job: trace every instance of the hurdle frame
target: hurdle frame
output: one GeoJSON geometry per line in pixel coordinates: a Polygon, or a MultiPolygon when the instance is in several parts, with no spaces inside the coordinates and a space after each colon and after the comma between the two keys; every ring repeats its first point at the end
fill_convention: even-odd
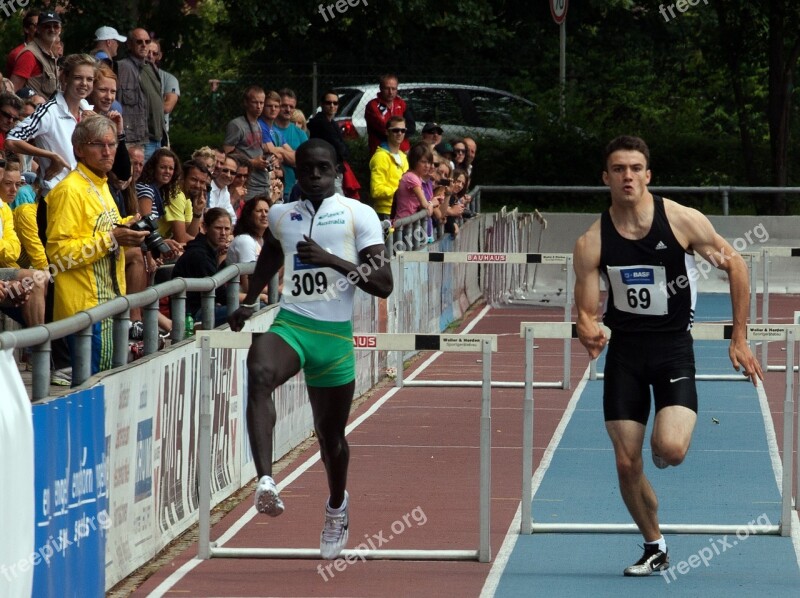
{"type": "MultiPolygon", "coordinates": [[[[491,379],[492,353],[497,352],[497,336],[489,334],[447,334],[433,335],[423,334],[355,333],[354,339],[355,350],[388,351],[434,350],[446,352],[478,352],[482,354],[482,388],[480,430],[479,546],[477,550],[411,549],[344,549],[339,556],[348,560],[354,558],[374,560],[473,561],[491,562],[490,527],[491,505],[491,379]]],[[[291,548],[227,548],[210,541],[211,493],[211,427],[212,421],[211,398],[211,374],[212,348],[249,349],[253,336],[263,333],[209,330],[197,332],[196,343],[200,350],[200,403],[198,449],[198,487],[199,492],[198,559],[218,558],[322,559],[319,549],[291,548]]]]}
{"type": "MultiPolygon", "coordinates": [[[[396,253],[399,271],[396,282],[397,289],[395,301],[400,302],[404,296],[405,290],[404,274],[406,262],[413,263],[453,263],[483,265],[563,265],[566,270],[564,322],[570,322],[572,318],[573,270],[572,264],[573,258],[572,253],[558,253],[440,252],[400,251],[396,253]]],[[[427,387],[476,387],[481,385],[481,381],[469,380],[404,380],[404,355],[399,351],[396,366],[395,386],[400,387],[406,386],[427,387]]],[[[535,383],[537,388],[547,388],[570,389],[571,354],[569,349],[569,339],[564,339],[563,376],[561,381],[535,383]]],[[[494,388],[524,388],[525,383],[521,381],[492,381],[490,385],[494,388]]],[[[396,310],[398,331],[403,332],[405,324],[402,310],[398,304],[396,310]]]]}
{"type": "MultiPolygon", "coordinates": [[[[534,409],[533,386],[527,383],[533,380],[534,338],[578,338],[575,323],[533,322],[522,322],[520,328],[520,336],[525,339],[526,373],[526,384],[523,415],[523,460],[520,534],[527,535],[534,533],[640,533],[635,524],[620,524],[562,523],[554,524],[536,523],[532,517],[533,435],[533,423],[534,409]]],[[[779,487],[781,494],[781,520],[779,524],[748,527],[752,534],[790,536],[792,531],[792,485],[794,428],[794,369],[795,344],[800,338],[800,325],[776,325],[752,324],[747,326],[747,339],[753,341],[786,341],[786,386],[783,415],[782,475],[779,487]]],[[[675,534],[735,534],[742,524],[729,525],[673,524],[660,524],[661,532],[675,534]]],[[[729,324],[700,323],[693,326],[692,335],[695,340],[730,340],[733,327],[729,324]]],[[[800,495],[800,481],[795,486],[795,498],[800,495]]],[[[796,462],[796,473],[800,476],[800,457],[796,462]]],[[[798,419],[797,434],[800,443],[800,419],[798,419]]],[[[603,326],[608,336],[610,331],[603,326]]]]}
{"type": "MultiPolygon", "coordinates": [[[[780,246],[782,247],[762,247],[762,275],[763,279],[762,294],[762,323],[767,324],[769,320],[769,282],[771,257],[800,257],[800,248],[796,247],[780,246]]],[[[761,361],[763,372],[776,371],[783,371],[783,365],[769,366],[768,359],[768,341],[763,341],[761,349],[761,361]]]]}

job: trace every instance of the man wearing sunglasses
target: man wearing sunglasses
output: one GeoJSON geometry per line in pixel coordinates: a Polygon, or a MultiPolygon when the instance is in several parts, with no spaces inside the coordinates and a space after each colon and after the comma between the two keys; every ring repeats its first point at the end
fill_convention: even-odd
{"type": "Polygon", "coordinates": [[[398,116],[393,116],[388,119],[386,129],[388,138],[386,142],[380,144],[370,160],[371,185],[370,185],[373,207],[381,220],[389,220],[395,192],[397,191],[402,176],[409,168],[408,160],[401,147],[406,138],[407,130],[405,120],[398,116]]]}
{"type": "Polygon", "coordinates": [[[164,106],[161,88],[161,80],[155,66],[147,60],[148,52],[151,41],[150,35],[144,28],[132,29],[128,37],[128,56],[118,62],[118,98],[123,107],[126,143],[141,143],[145,149],[145,161],[161,146],[164,133],[164,106]]]}
{"type": "Polygon", "coordinates": [[[232,155],[228,155],[223,158],[219,167],[214,170],[214,177],[210,185],[211,189],[208,198],[208,209],[217,207],[225,209],[231,215],[231,225],[235,224],[237,219],[236,213],[231,202],[231,196],[228,187],[233,183],[237,173],[238,163],[236,159],[232,155]]]}
{"type": "Polygon", "coordinates": [[[336,152],[338,175],[336,179],[336,186],[337,192],[343,193],[342,182],[345,161],[349,159],[349,149],[344,141],[340,127],[334,120],[339,108],[339,95],[330,89],[323,94],[320,103],[320,110],[307,123],[310,138],[319,138],[331,144],[336,152]]]}
{"type": "Polygon", "coordinates": [[[6,134],[12,129],[20,119],[19,114],[23,107],[23,102],[15,95],[3,91],[0,95],[0,150],[4,150],[6,134]]]}

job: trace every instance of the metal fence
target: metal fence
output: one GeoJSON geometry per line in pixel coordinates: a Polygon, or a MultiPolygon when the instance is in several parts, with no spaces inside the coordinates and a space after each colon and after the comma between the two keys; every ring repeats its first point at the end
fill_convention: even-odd
{"type": "Polygon", "coordinates": [[[172,325],[171,338],[175,343],[185,337],[186,292],[202,292],[202,328],[209,329],[215,328],[215,289],[227,282],[226,292],[228,311],[232,312],[239,306],[239,280],[241,274],[253,274],[255,263],[230,265],[213,276],[199,279],[188,279],[178,278],[148,288],[141,292],[116,298],[62,320],[47,324],[10,332],[0,333],[0,349],[32,348],[32,400],[36,401],[48,397],[50,386],[50,363],[51,341],[75,334],[76,338],[72,373],[73,385],[81,384],[91,376],[91,357],[92,325],[108,318],[113,318],[113,346],[112,367],[119,367],[128,363],[129,348],[128,337],[130,326],[130,308],[143,308],[144,338],[144,355],[157,352],[159,339],[158,318],[160,300],[169,296],[171,303],[172,325]]]}
{"type": "MultiPolygon", "coordinates": [[[[648,186],[649,191],[657,193],[684,194],[718,194],[723,215],[729,215],[730,203],[730,196],[734,194],[800,194],[800,187],[762,187],[728,186],[648,186]]],[[[562,194],[566,193],[585,194],[608,194],[608,187],[604,186],[508,186],[484,185],[475,187],[471,192],[476,211],[480,211],[481,197],[486,194],[522,194],[551,193],[562,194]]]]}

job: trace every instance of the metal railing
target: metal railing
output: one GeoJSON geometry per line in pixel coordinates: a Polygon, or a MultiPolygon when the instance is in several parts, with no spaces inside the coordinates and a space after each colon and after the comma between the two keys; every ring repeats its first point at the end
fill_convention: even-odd
{"type": "MultiPolygon", "coordinates": [[[[781,193],[800,194],[800,187],[758,187],[736,186],[648,186],[650,192],[663,193],[694,194],[715,193],[720,195],[723,215],[729,216],[729,199],[731,194],[776,194],[781,193]]],[[[608,187],[604,186],[510,186],[485,185],[475,187],[472,191],[474,210],[480,213],[480,201],[482,193],[608,193],[608,187]]]]}
{"type": "MultiPolygon", "coordinates": [[[[202,327],[209,330],[215,327],[216,289],[227,283],[226,296],[229,313],[239,307],[239,281],[242,274],[248,275],[254,273],[255,263],[229,265],[210,277],[194,279],[177,278],[148,288],[141,292],[119,297],[55,322],[0,334],[0,348],[7,349],[32,348],[32,400],[36,401],[48,397],[50,387],[50,363],[51,341],[76,334],[72,374],[73,385],[83,384],[91,375],[91,355],[92,325],[108,318],[113,318],[112,330],[113,344],[112,367],[119,367],[128,363],[129,348],[130,308],[143,308],[144,355],[158,351],[159,334],[158,321],[160,299],[170,296],[172,321],[171,338],[174,343],[185,337],[186,292],[201,292],[202,327]]],[[[270,282],[270,289],[277,289],[277,285],[270,282]]],[[[275,302],[271,292],[270,301],[275,302]]]]}

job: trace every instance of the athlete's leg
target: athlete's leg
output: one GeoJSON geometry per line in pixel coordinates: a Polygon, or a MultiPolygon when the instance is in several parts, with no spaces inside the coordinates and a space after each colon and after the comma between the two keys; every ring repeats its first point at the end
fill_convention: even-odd
{"type": "Polygon", "coordinates": [[[654,542],[661,537],[657,516],[658,500],[649,482],[643,472],[642,449],[645,431],[645,426],[638,421],[628,420],[612,420],[605,423],[614,448],[618,476],[622,497],[633,519],[647,542],[654,542]]]}
{"type": "Polygon", "coordinates": [[[248,401],[246,415],[250,443],[258,478],[272,474],[273,452],[273,431],[276,420],[276,414],[272,392],[300,370],[300,359],[296,351],[279,336],[268,332],[255,338],[248,354],[248,401]]]}
{"type": "Polygon", "coordinates": [[[696,413],[690,408],[680,405],[671,405],[657,411],[654,422],[654,427],[651,437],[651,445],[653,452],[669,464],[673,466],[679,465],[684,459],[688,451],[697,417],[696,413]]]}
{"type": "Polygon", "coordinates": [[[695,380],[696,370],[691,337],[687,335],[670,342],[662,351],[663,363],[659,365],[657,376],[653,383],[653,390],[656,412],[651,440],[652,453],[659,456],[662,462],[673,466],[678,465],[683,461],[688,451],[697,417],[698,400],[695,380]]]}
{"type": "Polygon", "coordinates": [[[307,387],[314,420],[315,429],[320,447],[321,457],[326,469],[330,493],[329,506],[334,510],[342,504],[346,487],[349,459],[349,447],[345,435],[345,429],[349,417],[355,386],[355,380],[343,385],[334,387],[307,387]]]}

